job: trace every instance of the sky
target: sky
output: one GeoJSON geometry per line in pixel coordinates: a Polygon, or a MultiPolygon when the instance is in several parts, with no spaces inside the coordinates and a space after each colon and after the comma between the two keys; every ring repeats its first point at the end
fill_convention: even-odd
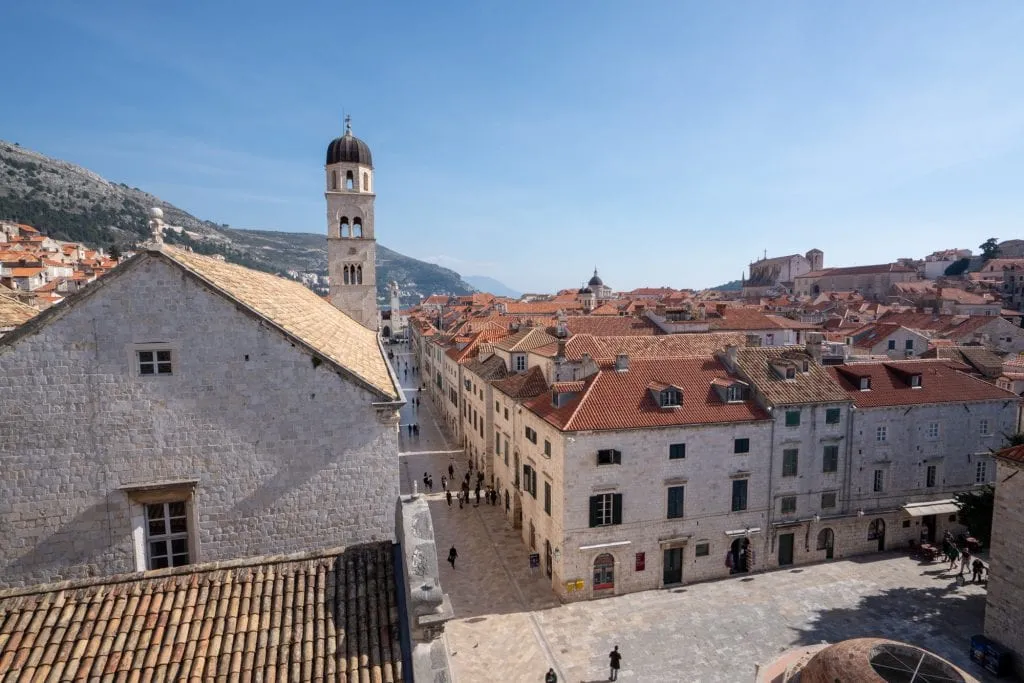
{"type": "Polygon", "coordinates": [[[953,247],[974,249],[986,239],[1024,236],[1024,2],[609,2],[300,2],[4,2],[0,19],[6,29],[0,75],[0,138],[85,166],[112,180],[145,189],[201,218],[237,227],[325,233],[323,162],[327,143],[343,132],[344,113],[374,153],[377,240],[391,249],[471,275],[489,275],[522,292],[578,287],[595,267],[615,290],[642,286],[707,287],[738,278],[752,259],[823,249],[827,266],[879,263],[953,247]]]}

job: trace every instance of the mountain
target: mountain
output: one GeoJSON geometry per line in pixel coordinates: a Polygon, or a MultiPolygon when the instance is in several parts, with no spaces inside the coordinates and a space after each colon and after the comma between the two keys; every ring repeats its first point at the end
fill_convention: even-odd
{"type": "MultiPolygon", "coordinates": [[[[0,218],[30,224],[55,239],[78,242],[94,248],[108,248],[114,244],[123,251],[149,237],[148,210],[152,207],[162,207],[167,224],[181,230],[166,230],[165,240],[169,243],[188,245],[198,253],[223,255],[230,262],[304,281],[316,291],[324,291],[323,277],[327,274],[326,235],[318,234],[233,229],[226,225],[202,220],[138,188],[111,182],[90,170],[0,140],[0,218]]],[[[387,285],[393,280],[399,283],[404,303],[412,303],[432,294],[469,294],[475,290],[454,271],[400,254],[377,243],[377,267],[378,298],[385,302],[387,285]]]]}
{"type": "Polygon", "coordinates": [[[463,280],[468,283],[481,292],[486,292],[498,296],[516,299],[522,296],[522,293],[512,289],[503,283],[491,277],[480,275],[474,275],[470,276],[463,276],[463,280]]]}
{"type": "Polygon", "coordinates": [[[734,280],[727,283],[714,287],[710,288],[711,290],[718,291],[740,291],[742,288],[742,280],[734,280]]]}

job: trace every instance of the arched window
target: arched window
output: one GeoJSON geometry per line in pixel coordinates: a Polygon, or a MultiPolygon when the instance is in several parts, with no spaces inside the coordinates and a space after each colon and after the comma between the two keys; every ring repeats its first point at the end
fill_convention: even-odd
{"type": "Polygon", "coordinates": [[[362,266],[356,266],[356,284],[363,284],[362,270],[362,266]]]}
{"type": "Polygon", "coordinates": [[[819,533],[817,539],[817,550],[825,550],[833,547],[834,537],[833,531],[829,528],[824,528],[819,533]]]}
{"type": "Polygon", "coordinates": [[[593,588],[597,590],[614,588],[614,558],[611,554],[605,553],[598,556],[594,561],[593,574],[593,588]]]}
{"type": "Polygon", "coordinates": [[[349,219],[343,215],[339,220],[340,224],[340,237],[346,238],[350,236],[350,228],[349,219]]]}
{"type": "Polygon", "coordinates": [[[343,281],[345,285],[350,284],[350,277],[349,266],[345,265],[343,268],[344,279],[343,281]]]}
{"type": "Polygon", "coordinates": [[[332,171],[331,188],[333,190],[338,190],[338,175],[336,170],[332,171]]]}
{"type": "Polygon", "coordinates": [[[352,237],[357,238],[362,238],[363,234],[361,220],[360,218],[354,218],[352,228],[352,237]]]}
{"type": "Polygon", "coordinates": [[[883,519],[876,519],[869,524],[867,540],[876,540],[881,537],[884,537],[885,529],[885,523],[883,519]]]}
{"type": "Polygon", "coordinates": [[[367,172],[364,172],[363,175],[362,190],[366,192],[370,192],[369,180],[369,176],[367,172]]]}
{"type": "Polygon", "coordinates": [[[354,176],[352,171],[348,171],[346,175],[346,190],[354,190],[354,176]]]}

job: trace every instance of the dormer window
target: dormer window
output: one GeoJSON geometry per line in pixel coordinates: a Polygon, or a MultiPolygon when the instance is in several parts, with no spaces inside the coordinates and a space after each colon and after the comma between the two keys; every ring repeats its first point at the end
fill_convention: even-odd
{"type": "Polygon", "coordinates": [[[785,379],[790,380],[795,379],[796,372],[795,368],[791,367],[787,367],[785,370],[785,379]]]}
{"type": "Polygon", "coordinates": [[[921,388],[922,384],[922,376],[919,374],[912,374],[909,378],[910,387],[915,388],[921,388]]]}
{"type": "Polygon", "coordinates": [[[673,387],[670,387],[660,392],[660,406],[663,408],[672,408],[680,406],[682,397],[680,391],[673,387]]]}
{"type": "Polygon", "coordinates": [[[870,390],[871,386],[871,381],[870,377],[861,377],[859,380],[859,387],[860,391],[866,391],[870,390]]]}
{"type": "Polygon", "coordinates": [[[743,386],[737,383],[728,387],[726,393],[727,402],[741,402],[743,399],[743,386]]]}

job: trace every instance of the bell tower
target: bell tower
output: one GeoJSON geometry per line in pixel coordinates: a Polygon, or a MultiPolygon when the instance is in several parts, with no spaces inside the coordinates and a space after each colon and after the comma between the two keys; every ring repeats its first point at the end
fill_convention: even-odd
{"type": "Polygon", "coordinates": [[[330,283],[329,297],[332,304],[366,327],[376,331],[378,327],[375,260],[376,246],[374,231],[374,183],[372,158],[368,146],[352,134],[350,116],[345,117],[345,134],[330,143],[327,152],[325,170],[328,240],[328,268],[330,283]]]}

